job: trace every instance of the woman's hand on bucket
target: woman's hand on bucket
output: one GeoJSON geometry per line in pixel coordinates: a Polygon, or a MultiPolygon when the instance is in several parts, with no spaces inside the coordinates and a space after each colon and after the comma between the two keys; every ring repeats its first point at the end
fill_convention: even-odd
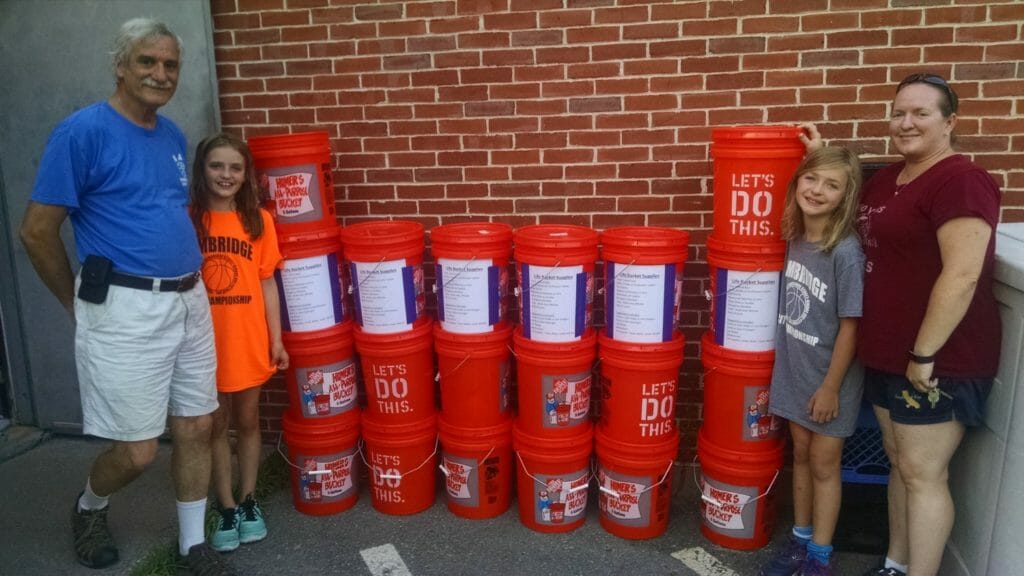
{"type": "Polygon", "coordinates": [[[813,123],[808,122],[806,123],[801,123],[800,126],[804,131],[805,133],[799,135],[799,138],[804,145],[807,153],[811,153],[825,146],[820,133],[813,123]]]}

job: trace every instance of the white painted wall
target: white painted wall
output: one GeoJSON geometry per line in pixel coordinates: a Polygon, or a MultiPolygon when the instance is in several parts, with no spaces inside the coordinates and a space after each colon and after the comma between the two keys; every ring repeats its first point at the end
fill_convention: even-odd
{"type": "Polygon", "coordinates": [[[995,295],[1000,303],[1003,335],[999,373],[988,402],[985,425],[969,431],[950,466],[950,485],[956,507],[956,520],[940,574],[951,576],[1003,576],[1024,574],[1024,555],[1019,552],[1024,522],[1024,379],[1024,275],[1024,224],[1002,224],[997,230],[995,295]]]}

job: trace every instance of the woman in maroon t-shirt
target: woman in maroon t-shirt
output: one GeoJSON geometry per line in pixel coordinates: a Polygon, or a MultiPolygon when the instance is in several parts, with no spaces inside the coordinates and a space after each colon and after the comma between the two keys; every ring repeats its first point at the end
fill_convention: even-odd
{"type": "MultiPolygon", "coordinates": [[[[898,84],[889,123],[891,148],[904,159],[882,169],[864,185],[858,224],[866,259],[863,312],[858,335],[858,355],[865,367],[865,395],[874,405],[886,451],[892,465],[888,488],[890,536],[885,564],[865,575],[934,575],[938,571],[955,514],[948,486],[948,465],[968,427],[982,424],[985,403],[998,367],[1001,332],[998,309],[992,290],[995,232],[999,216],[1000,190],[989,173],[952,149],[959,97],[941,76],[914,73],[898,84]]],[[[820,146],[820,137],[811,125],[808,148],[820,146]]]]}

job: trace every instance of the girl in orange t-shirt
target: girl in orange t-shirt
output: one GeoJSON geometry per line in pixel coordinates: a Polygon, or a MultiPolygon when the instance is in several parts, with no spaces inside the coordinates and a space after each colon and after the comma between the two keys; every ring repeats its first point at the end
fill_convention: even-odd
{"type": "Polygon", "coordinates": [[[279,369],[287,369],[289,358],[282,344],[279,297],[274,272],[282,260],[271,215],[260,207],[260,195],[251,153],[245,142],[230,134],[220,133],[203,140],[197,147],[191,182],[191,214],[204,258],[202,273],[209,297],[218,359],[217,380],[220,406],[214,414],[212,446],[212,479],[219,504],[218,526],[211,537],[211,547],[222,552],[234,550],[242,543],[256,542],[266,537],[267,531],[260,506],[253,497],[261,455],[261,436],[259,428],[259,393],[261,385],[279,369]],[[232,488],[232,463],[227,431],[230,419],[236,427],[240,503],[236,502],[232,488]]]}

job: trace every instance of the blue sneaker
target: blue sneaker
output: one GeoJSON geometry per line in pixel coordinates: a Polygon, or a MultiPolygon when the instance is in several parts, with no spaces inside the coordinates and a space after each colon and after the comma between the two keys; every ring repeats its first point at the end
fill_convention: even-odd
{"type": "Polygon", "coordinates": [[[218,552],[229,552],[238,548],[240,544],[238,522],[238,516],[235,508],[221,508],[217,511],[219,515],[216,527],[210,538],[210,546],[218,552]]]}
{"type": "Polygon", "coordinates": [[[894,568],[877,567],[863,574],[863,576],[906,576],[906,573],[894,568]]]}
{"type": "Polygon", "coordinates": [[[779,550],[769,563],[761,567],[757,576],[795,576],[801,572],[805,565],[807,556],[806,549],[806,543],[802,542],[790,534],[785,547],[779,550]]]}
{"type": "Polygon", "coordinates": [[[838,573],[835,569],[835,563],[832,561],[823,564],[814,558],[808,558],[799,576],[833,576],[833,572],[838,573]]]}
{"type": "Polygon", "coordinates": [[[267,530],[262,510],[251,494],[237,507],[237,515],[239,519],[238,527],[239,541],[244,544],[256,542],[264,539],[267,535],[267,530]]]}

